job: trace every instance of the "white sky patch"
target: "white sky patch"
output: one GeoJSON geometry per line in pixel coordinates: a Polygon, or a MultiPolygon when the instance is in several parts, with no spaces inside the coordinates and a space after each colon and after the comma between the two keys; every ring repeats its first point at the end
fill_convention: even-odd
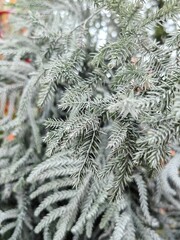
{"type": "Polygon", "coordinates": [[[100,29],[99,32],[98,38],[97,49],[98,49],[105,45],[107,41],[107,33],[106,29],[100,29]]]}

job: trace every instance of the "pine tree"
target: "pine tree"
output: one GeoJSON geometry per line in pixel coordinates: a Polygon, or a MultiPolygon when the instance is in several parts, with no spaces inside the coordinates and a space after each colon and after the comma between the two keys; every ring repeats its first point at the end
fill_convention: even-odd
{"type": "Polygon", "coordinates": [[[180,165],[179,129],[180,117],[179,49],[180,37],[179,20],[180,0],[149,1],[137,0],[97,0],[91,1],[81,0],[56,0],[34,1],[19,0],[16,5],[16,13],[12,16],[13,32],[1,40],[0,51],[3,57],[0,63],[0,128],[1,132],[0,167],[1,208],[0,215],[2,240],[40,239],[47,240],[82,240],[86,239],[97,240],[129,240],[180,239],[179,231],[180,185],[179,171],[180,165]],[[171,156],[171,149],[175,150],[175,156],[171,156]],[[168,24],[173,25],[169,29],[168,24]]]}

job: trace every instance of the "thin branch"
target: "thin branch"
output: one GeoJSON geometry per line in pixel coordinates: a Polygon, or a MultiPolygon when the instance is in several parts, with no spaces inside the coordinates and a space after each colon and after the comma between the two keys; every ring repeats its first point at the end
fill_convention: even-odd
{"type": "Polygon", "coordinates": [[[82,26],[83,26],[84,30],[85,28],[87,23],[96,15],[104,8],[104,6],[102,7],[95,12],[91,15],[85,20],[83,21],[74,28],[70,33],[70,34],[74,32],[76,30],[82,26]]]}

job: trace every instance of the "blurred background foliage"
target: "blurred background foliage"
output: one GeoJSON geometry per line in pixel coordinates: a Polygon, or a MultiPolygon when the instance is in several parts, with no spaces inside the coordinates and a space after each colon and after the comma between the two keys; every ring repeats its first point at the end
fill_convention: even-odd
{"type": "MultiPolygon", "coordinates": [[[[76,44],[80,46],[87,45],[85,59],[83,62],[83,66],[80,74],[82,78],[86,78],[92,69],[92,63],[91,65],[92,55],[88,53],[97,53],[99,49],[107,43],[110,42],[116,41],[121,30],[118,22],[119,20],[115,14],[105,10],[101,11],[98,10],[98,14],[94,14],[92,21],[87,22],[87,28],[84,28],[84,22],[78,29],[78,33],[73,32],[76,44]]],[[[12,32],[24,36],[28,36],[28,34],[34,32],[36,37],[38,36],[33,25],[26,27],[26,12],[29,8],[28,5],[31,5],[30,9],[38,7],[29,1],[26,1],[27,7],[22,9],[18,2],[14,0],[5,1],[1,0],[0,3],[0,42],[2,43],[7,36],[11,36],[12,32]],[[13,16],[14,12],[18,12],[21,17],[25,19],[24,23],[21,25],[17,24],[17,26],[13,23],[18,20],[17,16],[13,16]]],[[[164,239],[171,239],[171,236],[167,237],[168,228],[175,228],[176,235],[176,240],[180,239],[180,235],[176,228],[180,228],[177,225],[178,219],[175,224],[172,219],[175,218],[180,219],[179,214],[173,210],[168,212],[164,206],[157,209],[152,209],[152,211],[158,211],[156,214],[160,216],[161,225],[157,231],[164,239]],[[163,221],[165,223],[168,214],[172,220],[172,224],[167,223],[167,229],[164,229],[163,221]]],[[[165,40],[174,29],[175,25],[171,19],[167,19],[162,25],[160,21],[149,30],[149,36],[163,46],[165,40]]],[[[14,92],[10,97],[12,99],[4,98],[4,103],[1,109],[0,121],[8,118],[13,120],[17,115],[17,111],[19,103],[19,97],[21,93],[21,85],[19,90],[14,92]]],[[[89,18],[94,10],[90,10],[90,8],[82,4],[80,9],[77,12],[72,9],[73,14],[77,17],[68,16],[69,8],[67,12],[66,10],[67,5],[62,12],[63,18],[67,25],[76,25],[71,19],[77,19],[80,23],[89,18]],[[77,16],[80,11],[84,14],[77,16]],[[64,16],[68,18],[66,20],[64,16]]],[[[36,53],[30,53],[24,49],[25,54],[22,54],[21,59],[22,61],[31,65],[35,69],[38,67],[38,59],[36,59],[36,53]]],[[[164,3],[163,0],[155,1],[157,0],[152,0],[148,2],[143,14],[151,14],[152,9],[162,8],[164,3]]],[[[4,139],[10,144],[16,139],[16,135],[12,131],[5,134],[2,130],[0,134],[1,144],[4,139]]],[[[105,74],[108,82],[116,68],[114,62],[109,63],[107,59],[104,59],[106,64],[108,64],[110,71],[105,74]]],[[[42,36],[46,33],[42,31],[39,35],[39,40],[38,42],[39,46],[46,46],[46,36],[42,36]]],[[[54,50],[50,45],[49,51],[47,51],[44,57],[44,63],[46,63],[48,58],[54,50]]],[[[148,183],[148,192],[151,196],[153,194],[152,189],[154,189],[154,181],[148,183]]],[[[37,14],[31,15],[35,25],[42,17],[37,14]]],[[[58,113],[53,105],[49,105],[49,107],[53,113],[53,117],[58,117],[58,113]]],[[[37,116],[42,110],[40,107],[32,110],[37,116]]],[[[8,206],[14,206],[15,199],[11,198],[8,203],[8,206]]],[[[135,57],[131,59],[132,64],[136,65],[138,59],[135,57]]],[[[103,94],[101,88],[97,89],[100,95],[108,93],[104,90],[103,94]]],[[[92,239],[96,239],[96,234],[99,234],[98,230],[94,231],[92,239]]],[[[50,26],[53,19],[53,15],[52,18],[48,18],[49,24],[50,26]]],[[[2,240],[9,238],[9,233],[2,238],[2,240]]],[[[38,203],[34,200],[33,204],[37,207],[38,203]]],[[[38,235],[37,239],[42,239],[42,235],[38,235]]],[[[6,204],[0,208],[6,209],[7,205],[6,204]]],[[[174,149],[172,150],[171,155],[175,155],[174,149]]],[[[9,80],[8,85],[14,84],[9,80]]],[[[0,57],[3,61],[3,52],[0,57]]],[[[45,8],[44,11],[48,13],[48,9],[45,8]]],[[[54,14],[57,14],[56,9],[54,9],[54,14]]],[[[63,87],[64,88],[68,87],[65,83],[63,87]]],[[[135,191],[131,185],[132,192],[135,191]]],[[[108,84],[104,86],[108,89],[108,84]]],[[[40,23],[44,24],[43,19],[40,23]]],[[[137,92],[142,90],[137,89],[137,92]]],[[[61,116],[63,119],[63,112],[61,116]]],[[[32,240],[34,236],[32,233],[32,240]]],[[[3,99],[1,96],[1,102],[3,99]]]]}

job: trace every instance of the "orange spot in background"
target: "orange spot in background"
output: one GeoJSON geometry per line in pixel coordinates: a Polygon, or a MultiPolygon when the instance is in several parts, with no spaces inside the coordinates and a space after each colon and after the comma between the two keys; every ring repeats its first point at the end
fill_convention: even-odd
{"type": "Polygon", "coordinates": [[[28,32],[27,28],[24,27],[20,29],[20,33],[24,35],[28,32]]]}
{"type": "Polygon", "coordinates": [[[7,116],[8,115],[9,107],[9,102],[6,102],[6,104],[4,110],[4,115],[7,116]]]}
{"type": "Polygon", "coordinates": [[[10,142],[14,140],[15,140],[15,135],[12,133],[10,134],[6,137],[6,139],[9,143],[10,142]]]}
{"type": "MultiPolygon", "coordinates": [[[[0,60],[3,60],[4,58],[3,54],[0,54],[0,60]]],[[[1,36],[1,31],[0,33],[0,38],[1,36]]]]}
{"type": "Polygon", "coordinates": [[[16,0],[10,0],[10,3],[15,4],[16,2],[16,0]]]}
{"type": "MultiPolygon", "coordinates": [[[[6,101],[6,103],[4,107],[3,112],[4,116],[7,116],[9,112],[9,104],[10,106],[9,101],[6,101]]],[[[14,115],[15,112],[15,108],[14,106],[13,113],[14,115]]],[[[0,109],[1,107],[1,101],[0,103],[0,109]]]]}
{"type": "Polygon", "coordinates": [[[12,10],[8,9],[3,9],[1,10],[0,8],[0,20],[1,24],[7,24],[9,19],[9,16],[12,12],[12,10]]]}
{"type": "Polygon", "coordinates": [[[159,208],[159,212],[161,215],[165,215],[166,214],[166,210],[163,208],[159,208]]]}
{"type": "Polygon", "coordinates": [[[170,150],[170,154],[171,156],[175,156],[176,153],[175,150],[170,150]]]}

